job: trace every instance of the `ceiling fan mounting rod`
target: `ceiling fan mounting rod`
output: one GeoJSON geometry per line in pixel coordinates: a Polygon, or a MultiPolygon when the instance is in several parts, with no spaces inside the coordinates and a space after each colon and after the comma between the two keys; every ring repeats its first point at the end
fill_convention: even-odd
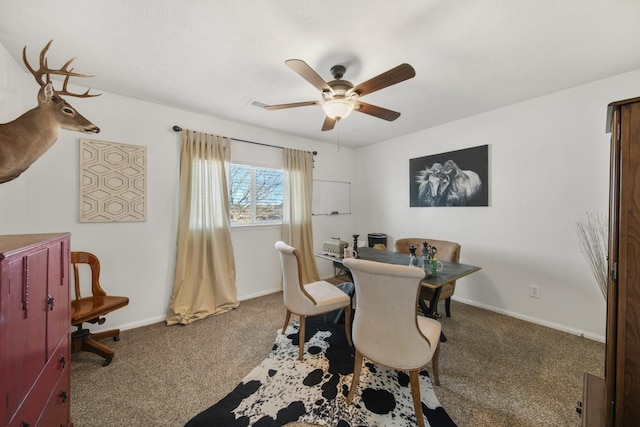
{"type": "Polygon", "coordinates": [[[346,67],[342,65],[335,65],[330,69],[331,75],[335,78],[333,79],[339,80],[343,77],[346,71],[346,67]]]}

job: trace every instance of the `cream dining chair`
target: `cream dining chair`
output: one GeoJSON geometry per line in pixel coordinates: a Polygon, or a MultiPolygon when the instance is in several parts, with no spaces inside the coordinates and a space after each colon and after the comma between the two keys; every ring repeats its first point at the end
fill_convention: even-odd
{"type": "Polygon", "coordinates": [[[352,273],[355,284],[356,306],[352,331],[355,350],[355,361],[352,384],[347,397],[346,403],[351,405],[358,385],[364,357],[377,364],[400,371],[409,371],[412,398],[418,425],[424,427],[419,381],[419,373],[431,360],[435,384],[439,385],[438,365],[441,325],[437,320],[417,315],[416,308],[420,282],[425,272],[420,268],[382,263],[357,259],[345,259],[344,264],[352,273]]]}
{"type": "Polygon", "coordinates": [[[279,252],[283,278],[283,290],[284,304],[286,308],[286,316],[282,332],[284,334],[292,313],[298,315],[300,319],[299,338],[299,360],[303,360],[305,336],[305,321],[307,316],[312,316],[326,313],[343,308],[345,309],[345,331],[349,345],[352,345],[350,329],[351,319],[351,297],[328,281],[319,281],[303,284],[301,279],[299,255],[298,250],[281,241],[275,242],[275,247],[279,252]]]}
{"type": "MultiPolygon", "coordinates": [[[[416,246],[416,255],[420,258],[422,249],[422,243],[426,241],[431,245],[437,248],[437,252],[436,256],[438,260],[458,263],[460,259],[461,245],[458,243],[449,241],[423,238],[401,238],[396,241],[395,246],[396,252],[410,254],[409,247],[416,246]]],[[[451,317],[451,298],[455,292],[456,280],[443,285],[439,297],[439,301],[445,300],[445,311],[447,317],[451,317]]],[[[421,287],[421,298],[427,301],[431,301],[434,293],[434,289],[426,286],[421,287]]],[[[437,307],[432,308],[433,313],[437,315],[437,307]]]]}

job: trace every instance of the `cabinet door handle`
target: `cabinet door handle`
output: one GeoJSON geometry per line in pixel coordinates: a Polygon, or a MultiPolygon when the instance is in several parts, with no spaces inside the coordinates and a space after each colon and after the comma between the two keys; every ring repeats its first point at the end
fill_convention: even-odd
{"type": "Polygon", "coordinates": [[[60,356],[59,360],[59,364],[61,365],[63,369],[66,367],[67,361],[65,356],[60,356]]]}
{"type": "Polygon", "coordinates": [[[23,287],[23,296],[22,301],[23,305],[24,317],[26,320],[28,317],[28,303],[29,303],[28,299],[29,295],[29,258],[28,256],[24,258],[23,271],[24,276],[23,287]]]}
{"type": "Polygon", "coordinates": [[[60,396],[61,401],[64,403],[67,401],[68,397],[68,396],[67,392],[63,390],[64,391],[61,391],[59,396],[60,396]]]}
{"type": "Polygon", "coordinates": [[[48,307],[49,305],[49,309],[51,312],[54,308],[54,306],[55,298],[50,295],[49,294],[47,301],[48,307]]]}
{"type": "Polygon", "coordinates": [[[30,427],[30,423],[25,420],[23,420],[21,424],[21,427],[30,427]]]}

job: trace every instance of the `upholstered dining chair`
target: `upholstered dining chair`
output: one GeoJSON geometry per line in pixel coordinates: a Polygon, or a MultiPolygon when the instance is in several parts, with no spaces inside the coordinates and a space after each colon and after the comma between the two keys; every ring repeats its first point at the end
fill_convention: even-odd
{"type": "Polygon", "coordinates": [[[299,316],[299,352],[298,359],[303,360],[305,336],[305,317],[328,313],[332,311],[344,308],[345,312],[345,331],[349,345],[352,346],[351,335],[351,297],[328,281],[319,281],[303,284],[301,279],[299,254],[297,249],[279,240],[274,247],[279,251],[283,280],[283,290],[284,304],[286,308],[286,315],[282,333],[284,334],[292,313],[299,316]]]}
{"type": "Polygon", "coordinates": [[[435,384],[439,385],[438,365],[441,325],[436,319],[416,315],[416,306],[420,284],[425,272],[420,268],[382,263],[357,259],[345,259],[344,264],[352,273],[355,282],[356,306],[352,331],[352,337],[355,350],[355,361],[352,384],[347,397],[346,403],[351,405],[358,385],[364,356],[376,364],[397,370],[409,371],[411,390],[416,417],[419,426],[424,426],[419,383],[419,372],[431,361],[435,384]]]}
{"type": "MultiPolygon", "coordinates": [[[[395,248],[396,252],[410,254],[409,247],[414,245],[417,249],[415,254],[420,258],[422,249],[422,243],[426,241],[432,246],[437,247],[437,252],[436,256],[438,260],[450,262],[459,262],[461,248],[460,244],[449,241],[425,238],[402,238],[395,241],[395,248]]],[[[439,301],[445,300],[445,309],[447,317],[451,317],[450,304],[451,306],[451,298],[455,291],[456,280],[444,285],[441,290],[439,301]]],[[[433,296],[434,290],[424,285],[421,289],[421,298],[429,302],[433,296]]],[[[433,312],[437,313],[437,307],[433,307],[433,312]]]]}

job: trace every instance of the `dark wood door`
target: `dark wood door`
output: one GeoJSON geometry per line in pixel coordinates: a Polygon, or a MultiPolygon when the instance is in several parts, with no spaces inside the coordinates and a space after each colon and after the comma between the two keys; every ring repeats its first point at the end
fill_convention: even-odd
{"type": "Polygon", "coordinates": [[[610,278],[608,290],[606,364],[605,368],[607,425],[619,427],[640,425],[640,354],[640,138],[640,98],[626,102],[616,103],[613,118],[610,209],[610,239],[609,258],[610,278]]]}

